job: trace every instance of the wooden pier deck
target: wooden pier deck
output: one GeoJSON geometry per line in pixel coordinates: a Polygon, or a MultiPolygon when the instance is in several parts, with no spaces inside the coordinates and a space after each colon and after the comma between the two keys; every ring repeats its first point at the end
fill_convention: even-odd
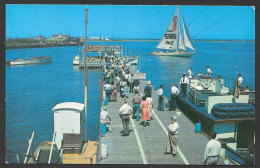
{"type": "MultiPolygon", "coordinates": [[[[107,110],[112,120],[114,132],[106,132],[105,137],[101,137],[101,143],[107,145],[108,158],[100,160],[100,164],[165,164],[188,165],[203,165],[203,160],[204,152],[206,145],[209,140],[201,133],[195,133],[195,125],[177,108],[179,126],[178,151],[177,155],[174,157],[171,155],[164,155],[168,140],[168,133],[167,129],[171,121],[170,117],[176,113],[172,111],[167,111],[166,106],[164,111],[157,111],[157,105],[158,99],[157,94],[157,90],[153,90],[152,97],[154,104],[154,111],[150,124],[146,128],[142,124],[142,119],[136,122],[136,119],[130,119],[130,136],[123,137],[120,132],[124,129],[118,113],[119,108],[123,105],[123,99],[117,94],[118,102],[109,102],[107,106],[107,110]]],[[[145,81],[140,81],[140,91],[141,97],[147,82],[145,81]]],[[[127,99],[129,105],[132,106],[132,99],[133,93],[129,93],[129,97],[127,99]]],[[[221,158],[219,164],[222,165],[225,159],[221,158]]]]}

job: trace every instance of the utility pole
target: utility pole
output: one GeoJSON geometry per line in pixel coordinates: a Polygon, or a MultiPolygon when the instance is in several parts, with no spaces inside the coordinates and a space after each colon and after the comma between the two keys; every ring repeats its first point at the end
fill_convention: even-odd
{"type": "Polygon", "coordinates": [[[85,18],[85,32],[83,52],[84,69],[84,99],[85,115],[85,141],[87,141],[87,94],[88,90],[87,92],[88,78],[88,68],[86,64],[87,58],[86,59],[87,51],[87,32],[88,16],[88,5],[87,8],[85,10],[86,13],[85,18]]]}

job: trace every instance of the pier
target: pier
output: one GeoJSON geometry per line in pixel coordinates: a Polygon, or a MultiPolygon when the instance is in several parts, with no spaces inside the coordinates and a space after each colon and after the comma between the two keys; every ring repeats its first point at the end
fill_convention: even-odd
{"type": "MultiPolygon", "coordinates": [[[[130,134],[126,137],[120,135],[123,129],[122,123],[118,113],[119,108],[123,105],[123,99],[119,97],[117,102],[109,102],[107,106],[107,110],[113,122],[113,132],[107,132],[105,136],[101,138],[101,144],[107,144],[107,151],[108,155],[106,159],[101,159],[100,164],[160,164],[193,165],[203,165],[203,159],[205,147],[209,140],[203,133],[195,133],[195,125],[177,108],[176,112],[168,111],[166,107],[164,111],[158,111],[157,108],[158,101],[157,90],[153,90],[152,95],[154,106],[154,113],[152,113],[150,124],[145,127],[142,124],[142,118],[138,121],[130,117],[130,134]],[[168,125],[172,123],[170,117],[175,114],[178,116],[178,120],[179,126],[177,155],[174,157],[171,155],[165,155],[166,148],[168,140],[168,125]]],[[[142,97],[144,88],[147,82],[146,80],[140,80],[140,94],[142,97]]],[[[129,97],[127,99],[128,103],[132,108],[132,101],[133,93],[129,93],[129,97]]],[[[220,158],[219,165],[223,165],[226,158],[220,158]]]]}

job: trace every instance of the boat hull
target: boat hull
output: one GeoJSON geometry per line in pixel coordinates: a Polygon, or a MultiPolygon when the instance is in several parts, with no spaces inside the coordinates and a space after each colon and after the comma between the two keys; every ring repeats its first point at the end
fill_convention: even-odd
{"type": "Polygon", "coordinates": [[[80,63],[80,61],[78,60],[73,60],[73,65],[79,65],[80,63]]]}
{"type": "Polygon", "coordinates": [[[163,56],[167,56],[182,57],[190,57],[194,54],[196,53],[194,52],[187,52],[183,53],[171,52],[165,53],[167,52],[153,52],[149,54],[152,55],[163,56]]]}
{"type": "Polygon", "coordinates": [[[37,57],[35,58],[31,58],[24,60],[20,60],[8,61],[7,64],[12,66],[17,65],[23,65],[36,64],[51,63],[52,61],[52,57],[37,57]]]}

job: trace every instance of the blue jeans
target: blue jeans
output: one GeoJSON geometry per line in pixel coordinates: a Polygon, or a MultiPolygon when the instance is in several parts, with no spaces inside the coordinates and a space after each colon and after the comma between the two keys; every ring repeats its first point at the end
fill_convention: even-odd
{"type": "Polygon", "coordinates": [[[111,99],[111,92],[109,91],[105,91],[106,95],[106,98],[110,103],[111,99]]]}
{"type": "Polygon", "coordinates": [[[118,93],[119,91],[120,93],[120,84],[118,84],[120,83],[116,84],[117,89],[116,87],[118,93]]]}
{"type": "Polygon", "coordinates": [[[132,117],[134,117],[136,112],[136,116],[137,116],[136,119],[138,122],[139,120],[139,114],[140,108],[140,104],[133,104],[133,113],[132,117]]]}
{"type": "Polygon", "coordinates": [[[158,96],[158,105],[157,109],[160,110],[164,110],[164,97],[162,96],[158,96]]]}

